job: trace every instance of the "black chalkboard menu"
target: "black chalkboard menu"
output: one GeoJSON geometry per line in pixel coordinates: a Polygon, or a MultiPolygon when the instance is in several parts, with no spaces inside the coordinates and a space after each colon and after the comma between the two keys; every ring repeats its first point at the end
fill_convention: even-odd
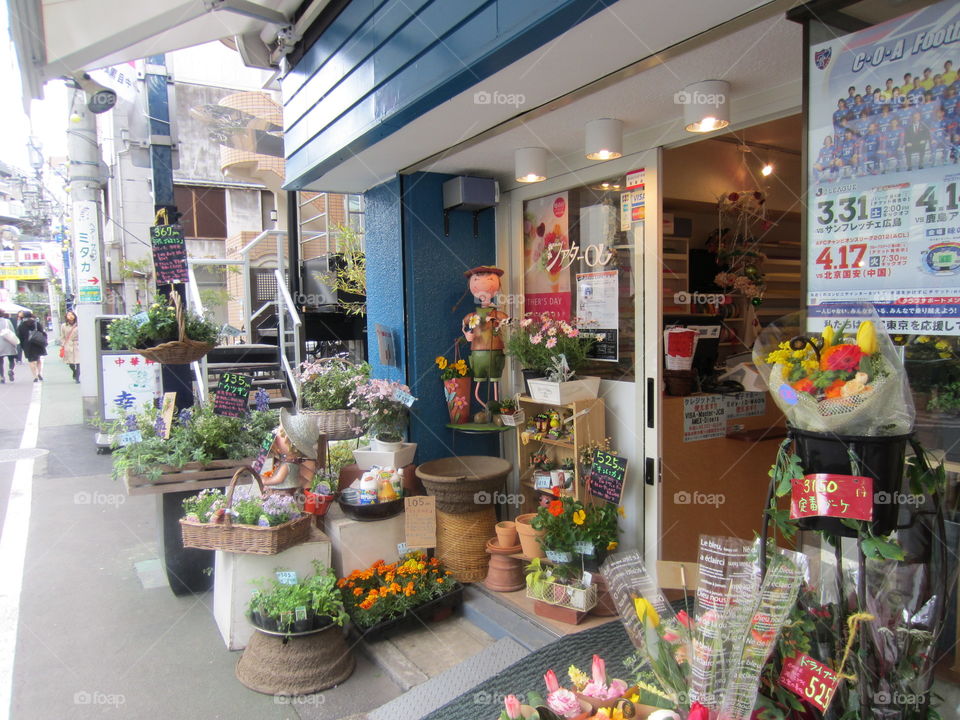
{"type": "Polygon", "coordinates": [[[252,384],[252,380],[249,376],[232,373],[223,373],[219,378],[214,397],[214,414],[230,417],[242,417],[249,411],[249,394],[252,384]]]}
{"type": "Polygon", "coordinates": [[[593,496],[613,504],[620,504],[622,497],[627,465],[627,459],[607,452],[596,450],[588,483],[588,490],[593,496]]]}
{"type": "Polygon", "coordinates": [[[160,225],[150,227],[151,246],[157,284],[164,284],[183,283],[188,281],[187,258],[187,253],[181,226],[177,225],[160,225]]]}
{"type": "Polygon", "coordinates": [[[595,342],[590,348],[587,354],[588,358],[604,361],[611,361],[615,362],[619,360],[619,331],[616,329],[591,329],[589,331],[603,337],[603,339],[595,342]]]}

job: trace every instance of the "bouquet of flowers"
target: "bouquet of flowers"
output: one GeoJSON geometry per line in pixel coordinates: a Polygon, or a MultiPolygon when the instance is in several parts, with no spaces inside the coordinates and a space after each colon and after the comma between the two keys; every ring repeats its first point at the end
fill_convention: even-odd
{"type": "Polygon", "coordinates": [[[220,523],[225,512],[229,513],[235,523],[243,525],[257,525],[261,527],[273,527],[299,518],[302,513],[302,506],[293,495],[279,494],[269,494],[264,496],[254,493],[249,485],[236,487],[230,508],[226,507],[226,499],[221,489],[206,489],[194,496],[185,499],[182,504],[186,518],[204,523],[220,523]]]}
{"type": "Polygon", "coordinates": [[[800,313],[789,315],[767,327],[758,338],[753,349],[754,362],[766,381],[773,397],[793,427],[805,431],[867,436],[901,435],[909,432],[913,426],[914,410],[905,373],[893,344],[871,307],[852,309],[850,319],[831,319],[819,335],[803,332],[800,313]]]}

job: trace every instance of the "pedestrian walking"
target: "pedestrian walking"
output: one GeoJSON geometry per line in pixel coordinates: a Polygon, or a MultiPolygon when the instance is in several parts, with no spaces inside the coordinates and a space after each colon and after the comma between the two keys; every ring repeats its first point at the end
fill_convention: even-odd
{"type": "Polygon", "coordinates": [[[23,352],[34,376],[34,382],[42,382],[43,357],[47,355],[47,335],[40,323],[33,315],[31,311],[24,311],[23,319],[18,328],[17,332],[23,352]]]}
{"type": "Polygon", "coordinates": [[[79,383],[80,366],[79,364],[78,323],[76,314],[71,310],[67,310],[65,317],[65,321],[62,325],[60,334],[61,338],[60,356],[69,367],[71,368],[75,382],[79,383]]]}
{"type": "Polygon", "coordinates": [[[0,310],[0,384],[5,383],[8,377],[10,382],[13,382],[15,378],[14,370],[16,358],[19,348],[19,339],[16,334],[13,324],[6,312],[0,310]],[[8,368],[6,376],[4,374],[4,361],[8,362],[8,368]]]}
{"type": "MultiPolygon", "coordinates": [[[[15,319],[11,319],[13,323],[14,331],[18,333],[20,324],[23,322],[24,316],[24,311],[21,310],[16,314],[15,319]]],[[[16,359],[17,364],[21,364],[23,359],[23,349],[21,344],[18,343],[16,359]]]]}

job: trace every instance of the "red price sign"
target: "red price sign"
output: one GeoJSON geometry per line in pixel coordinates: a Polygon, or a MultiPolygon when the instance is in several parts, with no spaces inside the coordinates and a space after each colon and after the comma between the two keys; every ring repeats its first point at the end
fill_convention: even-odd
{"type": "Polygon", "coordinates": [[[801,479],[792,479],[790,518],[795,519],[810,517],[829,517],[868,521],[873,521],[873,500],[872,477],[819,473],[807,475],[801,479]]]}
{"type": "Polygon", "coordinates": [[[839,682],[838,676],[826,666],[805,654],[794,657],[789,657],[784,660],[782,671],[779,680],[779,684],[825,713],[830,705],[839,682]]]}

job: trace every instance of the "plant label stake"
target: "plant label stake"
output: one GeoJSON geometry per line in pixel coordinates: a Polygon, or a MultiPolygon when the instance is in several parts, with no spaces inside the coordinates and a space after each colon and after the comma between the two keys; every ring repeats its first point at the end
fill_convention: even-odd
{"type": "Polygon", "coordinates": [[[831,703],[839,681],[838,676],[829,668],[807,655],[802,654],[798,656],[788,657],[784,659],[782,671],[778,681],[780,685],[788,689],[802,699],[818,708],[821,712],[826,713],[831,703]]]}
{"type": "Polygon", "coordinates": [[[810,517],[831,517],[865,521],[873,521],[873,478],[865,476],[853,476],[823,473],[805,475],[803,479],[797,478],[792,480],[790,519],[800,519],[810,517]]]}
{"type": "Polygon", "coordinates": [[[296,585],[298,581],[296,571],[280,570],[275,573],[278,582],[284,585],[296,585]]]}

